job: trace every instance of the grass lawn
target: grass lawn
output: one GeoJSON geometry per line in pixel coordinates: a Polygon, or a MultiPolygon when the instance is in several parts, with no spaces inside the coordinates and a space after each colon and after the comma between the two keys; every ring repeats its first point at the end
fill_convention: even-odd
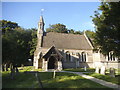
{"type": "Polygon", "coordinates": [[[78,72],[95,72],[95,69],[93,68],[87,68],[86,71],[83,69],[85,68],[75,68],[77,69],[73,68],[68,68],[70,69],[64,69],[64,71],[69,71],[78,72]]]}
{"type": "MultiPolygon", "coordinates": [[[[56,78],[53,78],[53,72],[39,72],[38,75],[40,77],[43,84],[43,87],[46,88],[108,88],[92,81],[86,79],[78,75],[70,73],[57,72],[56,74],[56,78]]],[[[15,79],[11,80],[9,77],[9,71],[5,72],[2,72],[2,87],[5,88],[39,88],[39,85],[37,80],[34,74],[32,73],[28,73],[20,72],[17,76],[16,74],[15,79]]]]}
{"type": "Polygon", "coordinates": [[[89,75],[96,78],[104,80],[110,82],[120,85],[120,75],[116,75],[116,77],[112,77],[108,75],[104,75],[96,73],[85,73],[83,74],[89,75]]]}

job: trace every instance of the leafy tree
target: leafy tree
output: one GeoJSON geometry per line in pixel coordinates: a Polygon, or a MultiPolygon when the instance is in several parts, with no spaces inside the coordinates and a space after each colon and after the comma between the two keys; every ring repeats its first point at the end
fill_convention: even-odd
{"type": "Polygon", "coordinates": [[[120,2],[102,2],[98,9],[98,10],[103,12],[101,14],[97,11],[95,11],[95,16],[93,17],[93,21],[96,26],[96,30],[95,41],[94,41],[99,48],[102,52],[103,54],[107,54],[108,52],[113,51],[115,56],[120,56],[120,37],[119,39],[120,33],[120,14],[119,16],[120,9],[119,11],[120,6],[120,2]]]}
{"type": "MultiPolygon", "coordinates": [[[[10,29],[5,31],[2,35],[2,65],[5,66],[3,65],[8,65],[12,64],[14,67],[17,63],[17,65],[26,64],[28,62],[28,58],[31,58],[30,52],[33,48],[34,46],[35,48],[34,44],[32,45],[29,43],[34,41],[32,40],[36,38],[33,37],[36,37],[34,33],[33,35],[33,29],[26,30],[20,27],[17,28],[16,26],[13,30],[12,28],[10,29]]],[[[12,27],[8,25],[7,27],[6,25],[6,29],[8,27],[12,27]]]]}
{"type": "Polygon", "coordinates": [[[81,36],[82,32],[80,31],[74,31],[74,34],[80,34],[81,36]]]}
{"type": "Polygon", "coordinates": [[[71,29],[67,31],[69,32],[68,33],[74,34],[75,30],[71,29]]]}
{"type": "Polygon", "coordinates": [[[30,35],[31,35],[29,31],[25,31],[23,30],[19,31],[16,30],[11,32],[6,32],[3,36],[2,34],[2,38],[3,44],[2,42],[3,46],[2,44],[3,48],[2,46],[3,50],[2,48],[3,52],[3,63],[9,64],[10,63],[15,64],[19,64],[19,65],[26,62],[28,57],[29,57],[29,55],[30,47],[28,43],[30,40],[30,35]]]}
{"type": "Polygon", "coordinates": [[[30,56],[33,56],[34,54],[35,48],[36,50],[37,42],[37,29],[33,28],[29,30],[33,31],[32,32],[31,34],[32,40],[29,41],[30,47],[30,56]]]}
{"type": "Polygon", "coordinates": [[[6,31],[14,30],[14,29],[19,27],[17,23],[5,20],[0,20],[1,26],[0,28],[4,34],[5,32],[6,31]]]}
{"type": "Polygon", "coordinates": [[[69,33],[74,34],[82,34],[82,32],[80,31],[76,31],[72,29],[67,29],[65,25],[58,23],[59,24],[55,24],[48,26],[50,27],[46,29],[46,32],[55,32],[62,33],[66,33],[71,34],[69,33]]]}
{"type": "Polygon", "coordinates": [[[65,25],[58,23],[59,24],[50,25],[49,28],[46,29],[46,32],[53,32],[64,33],[68,33],[68,31],[65,25]]]}
{"type": "Polygon", "coordinates": [[[95,32],[94,31],[86,30],[85,32],[88,37],[92,39],[94,39],[95,35],[95,32]]]}

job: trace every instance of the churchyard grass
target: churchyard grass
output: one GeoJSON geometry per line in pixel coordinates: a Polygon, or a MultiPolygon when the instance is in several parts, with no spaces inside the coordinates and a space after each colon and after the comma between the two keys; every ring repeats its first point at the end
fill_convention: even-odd
{"type": "MultiPolygon", "coordinates": [[[[38,76],[41,80],[44,88],[108,88],[92,81],[86,79],[76,74],[61,72],[56,72],[56,76],[57,77],[53,78],[53,72],[40,72],[39,71],[38,76]]],[[[34,73],[23,73],[25,72],[20,70],[19,74],[14,77],[16,78],[12,79],[10,77],[10,71],[6,71],[2,72],[2,87],[5,88],[39,88],[39,84],[36,78],[34,73]]]]}
{"type": "Polygon", "coordinates": [[[112,77],[108,75],[108,72],[107,75],[104,75],[96,73],[85,73],[83,74],[89,75],[96,78],[104,80],[110,82],[120,85],[120,75],[116,74],[118,75],[115,75],[115,77],[112,77]]]}
{"type": "Polygon", "coordinates": [[[95,68],[86,68],[86,71],[83,69],[85,68],[70,68],[68,69],[63,69],[64,71],[68,71],[77,72],[95,72],[95,68]]]}
{"type": "Polygon", "coordinates": [[[22,67],[18,67],[18,68],[20,72],[29,71],[42,71],[42,69],[34,69],[34,67],[32,66],[26,66],[22,67]]]}

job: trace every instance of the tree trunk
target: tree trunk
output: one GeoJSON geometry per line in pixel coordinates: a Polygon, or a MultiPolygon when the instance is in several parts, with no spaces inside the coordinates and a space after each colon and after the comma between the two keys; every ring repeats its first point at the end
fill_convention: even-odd
{"type": "Polygon", "coordinates": [[[10,67],[10,71],[12,71],[13,66],[11,62],[10,67]]]}
{"type": "Polygon", "coordinates": [[[11,79],[14,79],[15,71],[15,69],[12,63],[11,62],[10,67],[11,72],[10,75],[11,79]]]}

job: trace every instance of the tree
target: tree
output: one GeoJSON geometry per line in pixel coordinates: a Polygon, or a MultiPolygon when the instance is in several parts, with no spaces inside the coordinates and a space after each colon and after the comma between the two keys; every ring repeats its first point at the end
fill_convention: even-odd
{"type": "Polygon", "coordinates": [[[80,31],[76,31],[72,29],[68,30],[68,33],[71,34],[80,34],[81,36],[82,32],[80,31]]]}
{"type": "Polygon", "coordinates": [[[12,63],[13,65],[17,64],[20,65],[26,62],[29,56],[30,48],[29,44],[27,43],[29,42],[31,38],[30,35],[31,35],[29,31],[22,30],[20,31],[14,30],[16,31],[8,32],[10,31],[6,32],[3,36],[2,34],[2,39],[3,43],[2,44],[3,56],[2,60],[3,58],[3,64],[8,64],[12,63]]]}
{"type": "Polygon", "coordinates": [[[19,27],[17,23],[5,20],[0,20],[1,26],[0,28],[4,34],[5,32],[6,31],[14,30],[14,29],[19,27]]]}
{"type": "Polygon", "coordinates": [[[49,28],[46,29],[46,32],[53,32],[64,33],[68,33],[68,31],[65,25],[58,23],[59,24],[50,25],[49,28]]]}
{"type": "Polygon", "coordinates": [[[120,6],[120,2],[102,2],[98,9],[98,10],[103,12],[101,14],[97,11],[95,11],[95,16],[93,17],[93,21],[96,26],[96,32],[95,39],[94,41],[99,48],[103,54],[109,54],[107,53],[111,51],[115,54],[114,55],[119,57],[120,55],[120,37],[119,39],[120,33],[120,14],[119,16],[120,9],[119,11],[120,6]]]}
{"type": "Polygon", "coordinates": [[[74,34],[75,30],[71,29],[67,31],[69,32],[68,33],[74,34]]]}
{"type": "MultiPolygon", "coordinates": [[[[2,35],[2,43],[3,41],[2,46],[2,63],[3,67],[5,65],[9,66],[11,64],[14,66],[12,67],[16,66],[16,64],[20,66],[22,64],[26,64],[28,62],[28,58],[31,58],[30,51],[31,51],[33,46],[29,43],[33,41],[32,40],[35,34],[33,35],[32,36],[33,30],[34,29],[29,29],[27,30],[20,27],[15,27],[13,30],[12,28],[10,29],[5,31],[2,35]]],[[[8,28],[12,26],[8,26],[13,24],[10,24],[7,26],[8,28]]],[[[11,21],[7,21],[5,22],[9,22],[13,23],[11,21]]],[[[4,27],[3,25],[2,29],[4,27]]]]}
{"type": "Polygon", "coordinates": [[[80,34],[81,36],[82,32],[80,31],[74,31],[74,34],[80,34]]]}
{"type": "Polygon", "coordinates": [[[29,30],[33,31],[32,32],[31,34],[32,40],[29,41],[30,47],[30,56],[32,56],[33,57],[35,49],[36,49],[37,43],[37,29],[33,28],[29,30]]]}
{"type": "Polygon", "coordinates": [[[95,35],[95,32],[94,31],[86,30],[85,32],[88,37],[92,39],[94,39],[95,35]]]}

